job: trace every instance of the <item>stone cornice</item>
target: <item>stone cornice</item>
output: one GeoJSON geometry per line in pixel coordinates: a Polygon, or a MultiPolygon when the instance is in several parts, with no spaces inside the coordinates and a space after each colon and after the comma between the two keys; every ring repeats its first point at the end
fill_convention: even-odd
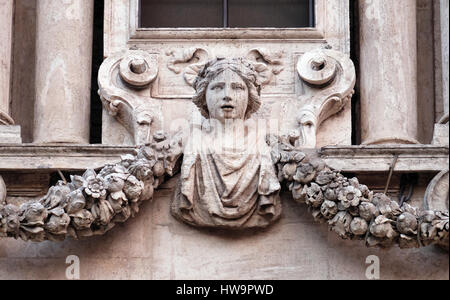
{"type": "Polygon", "coordinates": [[[371,146],[334,146],[324,147],[319,150],[319,155],[330,167],[343,172],[385,172],[389,170],[396,155],[398,155],[394,170],[398,172],[439,172],[444,168],[448,167],[449,163],[449,148],[445,147],[429,145],[375,145],[371,146]]]}
{"type": "Polygon", "coordinates": [[[122,155],[133,153],[135,147],[121,146],[93,145],[35,145],[31,144],[15,145],[0,145],[0,171],[14,171],[59,170],[69,170],[74,171],[100,168],[109,163],[117,163],[122,155]]]}
{"type": "MultiPolygon", "coordinates": [[[[395,155],[398,154],[398,159],[396,164],[395,171],[404,172],[438,172],[449,164],[449,148],[429,145],[394,145],[390,146],[328,146],[317,150],[319,155],[330,167],[343,172],[384,172],[388,171],[395,155]]],[[[0,171],[16,171],[21,170],[25,171],[42,170],[85,170],[89,168],[100,168],[106,164],[120,161],[121,155],[133,153],[135,148],[131,146],[87,145],[44,145],[25,144],[21,145],[0,145],[0,171]],[[76,157],[76,164],[73,163],[76,157]]]]}

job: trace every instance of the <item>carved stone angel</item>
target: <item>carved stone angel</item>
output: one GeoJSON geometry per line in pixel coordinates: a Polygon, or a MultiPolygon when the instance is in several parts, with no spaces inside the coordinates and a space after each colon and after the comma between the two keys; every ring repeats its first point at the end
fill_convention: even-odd
{"type": "Polygon", "coordinates": [[[270,155],[269,148],[249,118],[260,106],[260,85],[256,71],[251,63],[243,59],[223,59],[219,58],[208,63],[199,74],[194,83],[195,93],[193,101],[206,119],[201,128],[197,128],[186,145],[181,173],[180,182],[171,207],[172,213],[176,218],[192,225],[202,227],[242,228],[265,227],[279,218],[281,211],[279,195],[280,185],[270,155]]]}

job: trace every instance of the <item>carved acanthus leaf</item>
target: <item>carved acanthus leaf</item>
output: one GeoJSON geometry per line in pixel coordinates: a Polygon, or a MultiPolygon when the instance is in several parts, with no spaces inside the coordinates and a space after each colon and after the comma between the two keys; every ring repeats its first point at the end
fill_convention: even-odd
{"type": "Polygon", "coordinates": [[[262,85],[266,85],[270,83],[275,75],[279,75],[284,69],[282,60],[283,56],[282,52],[271,52],[264,48],[256,48],[251,50],[250,50],[246,57],[248,60],[253,62],[257,72],[259,75],[259,81],[262,85]]]}
{"type": "Polygon", "coordinates": [[[141,144],[149,141],[145,138],[151,134],[151,126],[155,113],[140,109],[141,103],[138,97],[132,90],[138,90],[146,87],[154,81],[158,73],[156,57],[144,51],[138,50],[129,50],[114,55],[106,59],[100,67],[98,79],[99,85],[99,94],[105,109],[112,115],[132,134],[135,144],[141,144]]]}
{"type": "Polygon", "coordinates": [[[346,105],[353,95],[356,78],[354,65],[348,56],[340,52],[323,49],[305,53],[300,59],[297,65],[297,70],[300,77],[304,84],[305,93],[302,97],[304,104],[298,114],[297,121],[298,121],[301,138],[298,145],[305,148],[314,148],[316,145],[316,135],[319,125],[331,116],[337,113],[346,105]]]}
{"type": "Polygon", "coordinates": [[[172,71],[176,74],[183,72],[183,76],[186,82],[191,86],[192,86],[197,75],[202,69],[209,60],[209,54],[205,49],[196,47],[185,49],[172,51],[167,53],[167,55],[172,57],[167,64],[168,69],[172,71]]]}

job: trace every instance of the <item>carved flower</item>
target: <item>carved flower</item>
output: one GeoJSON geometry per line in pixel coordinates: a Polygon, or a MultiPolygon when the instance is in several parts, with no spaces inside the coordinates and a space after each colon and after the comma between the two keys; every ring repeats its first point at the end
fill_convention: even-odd
{"type": "Polygon", "coordinates": [[[387,196],[384,194],[379,193],[375,195],[373,201],[377,206],[377,207],[381,214],[391,218],[395,216],[399,216],[402,212],[397,202],[393,201],[387,196]]]}
{"type": "Polygon", "coordinates": [[[47,217],[48,216],[48,212],[47,210],[41,203],[37,202],[29,202],[31,203],[26,203],[21,205],[20,210],[21,210],[20,217],[21,225],[29,226],[44,225],[44,221],[47,217]]]}
{"type": "Polygon", "coordinates": [[[52,210],[51,209],[50,214],[51,216],[49,220],[45,225],[45,229],[50,233],[56,235],[65,235],[67,232],[67,228],[69,225],[71,220],[70,218],[65,212],[62,208],[56,208],[52,210]]]}
{"type": "Polygon", "coordinates": [[[320,186],[315,183],[311,183],[311,187],[305,187],[306,197],[306,204],[312,206],[313,208],[317,208],[321,207],[322,203],[323,203],[324,199],[320,186]]]}
{"type": "Polygon", "coordinates": [[[72,192],[68,195],[68,204],[66,208],[66,211],[70,214],[74,214],[84,208],[86,204],[86,202],[85,198],[81,189],[79,189],[72,192]]]}
{"type": "Polygon", "coordinates": [[[397,228],[400,233],[407,235],[413,235],[417,234],[417,229],[418,225],[417,218],[413,215],[407,212],[404,213],[398,217],[397,222],[397,228]]]}
{"type": "Polygon", "coordinates": [[[86,179],[87,183],[87,185],[84,191],[88,195],[96,199],[104,197],[106,194],[105,184],[103,179],[99,176],[95,176],[91,175],[86,179]]]}
{"type": "Polygon", "coordinates": [[[3,217],[2,222],[4,229],[6,233],[15,233],[19,230],[20,224],[20,220],[19,215],[20,211],[18,207],[14,205],[7,205],[3,207],[2,213],[3,217]]]}
{"type": "Polygon", "coordinates": [[[339,190],[338,199],[343,208],[350,208],[351,206],[356,207],[359,205],[362,194],[360,190],[350,185],[346,187],[339,190]]]}
{"type": "Polygon", "coordinates": [[[352,216],[348,213],[344,211],[340,211],[333,219],[328,222],[330,226],[330,229],[337,233],[341,238],[346,239],[349,237],[350,233],[350,227],[352,220],[352,216]]]}
{"type": "Polygon", "coordinates": [[[368,229],[368,224],[364,219],[357,217],[353,219],[350,225],[351,232],[355,235],[358,236],[365,235],[368,229]]]}
{"type": "Polygon", "coordinates": [[[136,177],[131,175],[132,176],[129,176],[125,182],[124,188],[123,190],[127,198],[132,202],[133,202],[137,201],[140,197],[144,189],[144,185],[142,181],[138,180],[136,177]]]}
{"type": "Polygon", "coordinates": [[[123,208],[122,206],[122,211],[114,217],[113,222],[118,223],[122,223],[129,219],[129,218],[131,215],[131,208],[128,206],[124,206],[123,208]]]}
{"type": "Polygon", "coordinates": [[[325,199],[329,200],[330,201],[336,201],[337,199],[337,194],[336,189],[330,187],[330,185],[328,185],[325,190],[324,195],[325,199]]]}
{"type": "Polygon", "coordinates": [[[330,183],[334,180],[335,176],[335,173],[330,170],[324,170],[320,172],[319,172],[316,178],[315,177],[315,182],[320,185],[326,185],[330,183]]]}
{"type": "Polygon", "coordinates": [[[126,154],[126,155],[121,156],[121,160],[120,165],[127,169],[128,169],[131,164],[138,159],[137,157],[130,154],[126,154]]]}
{"type": "Polygon", "coordinates": [[[104,178],[111,174],[126,174],[126,168],[119,164],[109,164],[105,166],[104,166],[100,172],[99,171],[99,176],[103,177],[104,178]]]}
{"type": "Polygon", "coordinates": [[[361,191],[363,199],[362,197],[361,201],[364,202],[372,202],[373,196],[374,195],[373,191],[370,191],[368,187],[365,185],[360,184],[359,186],[359,190],[361,191]]]}
{"type": "Polygon", "coordinates": [[[82,230],[89,229],[94,220],[92,213],[85,209],[83,209],[69,216],[72,218],[72,222],[77,230],[82,230]]]}
{"type": "Polygon", "coordinates": [[[98,220],[101,225],[105,225],[109,224],[114,214],[114,211],[109,202],[105,200],[101,199],[93,205],[91,209],[92,214],[95,219],[98,220]]]}
{"type": "Polygon", "coordinates": [[[297,168],[296,173],[296,174],[293,179],[298,182],[303,183],[308,183],[312,181],[315,177],[316,176],[316,172],[314,166],[310,163],[300,163],[297,168]]]}
{"type": "Polygon", "coordinates": [[[128,169],[129,172],[133,175],[140,180],[144,181],[152,177],[153,177],[152,164],[151,166],[150,162],[144,159],[140,159],[131,163],[131,164],[128,169]]]}
{"type": "Polygon", "coordinates": [[[332,201],[327,200],[325,201],[324,201],[321,207],[321,212],[323,216],[327,219],[331,219],[332,218],[338,213],[338,209],[336,203],[332,201]]]}
{"type": "Polygon", "coordinates": [[[289,181],[292,181],[296,173],[297,165],[294,163],[288,163],[284,165],[282,169],[283,178],[289,181]]]}
{"type": "Polygon", "coordinates": [[[44,198],[40,200],[40,203],[46,208],[50,210],[58,206],[64,206],[66,201],[67,201],[67,196],[71,191],[71,186],[67,185],[60,181],[61,182],[58,182],[56,186],[52,186],[49,190],[47,194],[44,198]]]}
{"type": "Polygon", "coordinates": [[[110,192],[108,199],[107,199],[113,209],[115,213],[120,213],[122,209],[123,203],[127,203],[127,198],[123,190],[125,185],[125,181],[126,177],[121,174],[114,173],[109,175],[105,179],[105,183],[106,181],[107,188],[110,192]]]}
{"type": "Polygon", "coordinates": [[[72,176],[71,174],[70,179],[71,177],[71,181],[69,184],[72,188],[72,190],[83,189],[87,186],[87,183],[85,178],[81,176],[72,176]]]}
{"type": "Polygon", "coordinates": [[[369,202],[361,202],[361,203],[358,208],[359,208],[359,216],[365,220],[370,222],[372,218],[377,217],[379,213],[376,206],[373,204],[369,202]]]}
{"type": "Polygon", "coordinates": [[[376,218],[374,222],[371,226],[370,229],[370,233],[376,237],[381,238],[385,238],[391,240],[397,236],[398,236],[398,234],[393,228],[391,224],[393,221],[389,219],[382,215],[381,215],[376,218]]]}

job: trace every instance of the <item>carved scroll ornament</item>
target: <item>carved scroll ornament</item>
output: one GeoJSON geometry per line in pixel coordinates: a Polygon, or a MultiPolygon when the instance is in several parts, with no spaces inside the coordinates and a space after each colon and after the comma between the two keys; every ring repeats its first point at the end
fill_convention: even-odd
{"type": "Polygon", "coordinates": [[[154,121],[155,113],[141,107],[142,103],[134,91],[144,88],[154,81],[158,73],[156,58],[145,51],[135,50],[121,52],[106,59],[103,63],[99,71],[98,81],[99,85],[99,93],[103,106],[108,113],[116,118],[130,133],[133,136],[135,144],[142,144],[146,142],[147,135],[139,134],[142,132],[150,132],[150,127],[154,121]]]}
{"type": "Polygon", "coordinates": [[[354,93],[353,89],[356,81],[355,69],[353,64],[349,57],[342,53],[336,51],[324,49],[321,49],[305,53],[300,59],[297,65],[297,71],[304,84],[305,94],[302,98],[304,104],[298,113],[297,121],[299,126],[299,133],[298,146],[305,148],[315,148],[316,144],[316,135],[320,126],[324,121],[344,108],[354,93]]]}

